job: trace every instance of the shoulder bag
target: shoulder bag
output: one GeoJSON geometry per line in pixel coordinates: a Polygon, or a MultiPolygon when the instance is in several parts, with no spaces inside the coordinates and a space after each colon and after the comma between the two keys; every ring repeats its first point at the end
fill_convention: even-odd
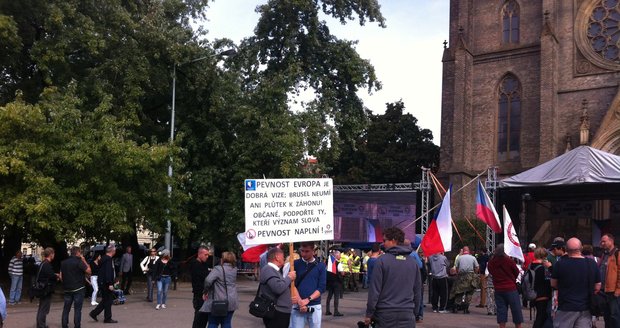
{"type": "Polygon", "coordinates": [[[274,317],[276,312],[275,307],[274,301],[264,295],[260,294],[261,286],[266,285],[269,280],[276,277],[272,276],[265,281],[265,283],[260,283],[255,296],[254,300],[250,302],[249,309],[249,313],[256,317],[270,319],[274,317]]]}
{"type": "Polygon", "coordinates": [[[43,282],[39,280],[41,271],[43,266],[45,262],[42,262],[39,267],[39,268],[36,279],[33,282],[31,287],[32,293],[32,295],[38,298],[41,298],[47,296],[50,292],[50,288],[48,282],[43,282]]]}
{"type": "Polygon", "coordinates": [[[224,265],[220,266],[222,268],[224,284],[226,293],[226,299],[224,300],[213,300],[211,310],[211,315],[220,317],[227,316],[228,314],[228,309],[229,305],[227,289],[226,276],[224,265]]]}

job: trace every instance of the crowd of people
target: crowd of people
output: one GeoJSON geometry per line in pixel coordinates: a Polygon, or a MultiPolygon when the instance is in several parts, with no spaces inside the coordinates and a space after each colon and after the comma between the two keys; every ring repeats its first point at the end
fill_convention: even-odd
{"type": "MultiPolygon", "coordinates": [[[[523,323],[523,306],[535,309],[534,327],[594,327],[603,319],[605,327],[620,327],[620,264],[613,234],[604,234],[600,241],[601,254],[595,256],[591,245],[583,245],[578,238],[556,238],[548,249],[529,244],[524,263],[508,256],[500,243],[490,255],[483,252],[475,254],[465,245],[452,263],[443,253],[421,256],[399,228],[384,229],[382,247],[377,243],[365,254],[352,249],[333,248],[326,256],[318,257],[314,242],[303,242],[293,263],[294,270],[290,270],[284,249],[272,246],[264,255],[264,261],[260,267],[258,293],[273,302],[274,312],[262,318],[265,327],[319,328],[324,315],[343,316],[338,306],[345,290],[356,293],[361,288],[369,288],[365,314],[358,325],[377,327],[414,327],[423,321],[423,286],[426,279],[432,311],[440,314],[469,313],[473,294],[480,289],[480,302],[475,306],[487,309],[487,314],[496,316],[499,327],[506,327],[510,311],[512,321],[517,328],[523,323]],[[591,313],[592,300],[596,294],[605,301],[601,319],[591,313]],[[321,301],[326,292],[327,296],[324,310],[321,301]]],[[[60,325],[68,328],[72,309],[74,326],[79,327],[88,281],[92,286],[90,319],[98,322],[101,312],[105,323],[116,323],[112,315],[112,304],[120,295],[131,293],[133,261],[131,247],[126,248],[118,269],[113,261],[117,248],[112,244],[105,249],[105,254],[97,254],[88,262],[79,247],[70,248],[70,256],[61,262],[60,272],[56,273],[51,264],[55,257],[54,248],[43,249],[41,262],[36,270],[34,295],[39,301],[35,327],[45,328],[56,283],[62,285],[64,305],[60,325]]],[[[188,266],[191,275],[194,313],[192,328],[232,327],[233,314],[239,307],[237,288],[237,258],[233,252],[223,252],[215,267],[208,248],[200,247],[188,266]]],[[[170,252],[152,250],[139,264],[147,279],[146,301],[152,303],[157,289],[155,310],[165,309],[168,289],[178,269],[170,257],[170,252]]],[[[11,286],[7,300],[0,289],[0,328],[6,320],[6,305],[14,306],[20,303],[24,268],[23,255],[18,251],[9,263],[11,286]]]]}

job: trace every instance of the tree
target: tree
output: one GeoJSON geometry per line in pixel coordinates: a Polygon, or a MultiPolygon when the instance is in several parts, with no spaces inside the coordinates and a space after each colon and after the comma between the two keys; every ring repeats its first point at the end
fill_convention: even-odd
{"type": "MultiPolygon", "coordinates": [[[[120,239],[122,235],[134,232],[138,225],[145,225],[160,232],[164,215],[163,207],[157,204],[171,204],[164,193],[157,190],[165,190],[165,168],[171,153],[167,145],[139,144],[129,138],[128,124],[111,114],[110,101],[104,101],[90,111],[80,111],[80,101],[75,94],[77,87],[71,83],[66,89],[46,88],[37,104],[28,104],[20,98],[0,108],[0,185],[0,216],[7,231],[19,231],[29,240],[38,242],[42,245],[53,245],[60,241],[120,239]]],[[[188,223],[176,214],[175,224],[188,230],[188,223]]]]}
{"type": "Polygon", "coordinates": [[[343,154],[334,171],[335,180],[339,183],[394,183],[419,181],[422,167],[432,168],[437,166],[439,159],[439,147],[432,143],[433,138],[431,130],[421,129],[417,124],[417,120],[412,114],[404,114],[405,105],[401,100],[395,103],[387,103],[386,113],[376,115],[370,114],[370,122],[367,130],[358,140],[356,149],[343,154]]]}

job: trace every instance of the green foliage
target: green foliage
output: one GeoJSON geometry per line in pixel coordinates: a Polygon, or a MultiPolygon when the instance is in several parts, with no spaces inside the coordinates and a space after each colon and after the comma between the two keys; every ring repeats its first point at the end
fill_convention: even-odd
{"type": "Polygon", "coordinates": [[[439,160],[439,147],[432,142],[433,138],[431,130],[421,129],[417,124],[417,119],[410,114],[404,114],[405,105],[401,100],[395,103],[388,103],[386,113],[377,115],[369,114],[369,125],[364,134],[357,140],[356,148],[346,148],[334,168],[334,175],[336,183],[394,183],[419,181],[421,174],[421,167],[437,167],[439,160]]]}
{"type": "MultiPolygon", "coordinates": [[[[78,110],[81,101],[75,96],[75,83],[71,85],[63,91],[53,88],[46,88],[37,104],[31,105],[19,99],[0,108],[0,185],[0,215],[7,226],[18,226],[26,231],[31,240],[73,240],[80,238],[95,240],[118,237],[133,230],[137,224],[151,222],[156,223],[164,214],[161,206],[153,206],[160,202],[166,204],[165,185],[165,169],[170,153],[167,146],[138,144],[127,137],[127,123],[110,114],[110,102],[105,101],[88,113],[78,110]]],[[[179,225],[183,227],[183,220],[177,220],[179,225]]]]}
{"type": "Polygon", "coordinates": [[[472,251],[486,250],[486,242],[485,238],[486,228],[486,224],[476,218],[468,217],[469,222],[464,218],[454,220],[454,223],[460,234],[461,239],[455,230],[453,236],[453,241],[452,250],[458,252],[458,250],[464,246],[469,246],[470,250],[472,251]]]}

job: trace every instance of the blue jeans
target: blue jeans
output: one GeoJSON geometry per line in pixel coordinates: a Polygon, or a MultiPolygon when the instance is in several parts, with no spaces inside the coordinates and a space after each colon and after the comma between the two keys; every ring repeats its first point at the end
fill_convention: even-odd
{"type": "Polygon", "coordinates": [[[166,300],[169,286],[171,282],[171,277],[169,276],[162,276],[157,282],[157,304],[166,304],[166,300]]]}
{"type": "Polygon", "coordinates": [[[615,297],[613,293],[605,293],[607,304],[607,308],[604,314],[605,327],[616,327],[620,326],[620,308],[619,303],[620,299],[619,297],[615,297]]]}
{"type": "Polygon", "coordinates": [[[216,328],[220,326],[220,324],[222,328],[231,328],[232,317],[234,313],[234,311],[229,311],[227,315],[228,316],[223,316],[219,317],[217,316],[209,315],[208,320],[208,324],[207,328],[216,328]]]}
{"type": "Polygon", "coordinates": [[[10,292],[9,303],[11,304],[19,302],[21,299],[21,294],[23,279],[23,275],[15,275],[11,274],[11,283],[10,292]]]}
{"type": "Polygon", "coordinates": [[[314,308],[314,312],[310,313],[311,312],[302,313],[295,307],[292,309],[290,321],[290,328],[304,328],[307,322],[309,328],[321,328],[321,319],[322,313],[320,304],[310,306],[314,308]]]}
{"type": "Polygon", "coordinates": [[[153,278],[151,274],[149,273],[147,273],[147,300],[151,302],[152,302],[153,298],[153,278]]]}
{"type": "Polygon", "coordinates": [[[518,324],[523,322],[522,308],[521,301],[519,296],[518,291],[502,292],[495,290],[495,300],[497,311],[497,323],[506,323],[508,318],[508,307],[510,307],[512,315],[513,323],[518,324]]]}
{"type": "Polygon", "coordinates": [[[81,317],[82,307],[85,295],[85,288],[81,288],[83,289],[73,292],[64,292],[64,305],[62,315],[61,323],[63,328],[69,328],[69,313],[71,310],[72,305],[74,305],[74,328],[81,328],[81,317]]]}

